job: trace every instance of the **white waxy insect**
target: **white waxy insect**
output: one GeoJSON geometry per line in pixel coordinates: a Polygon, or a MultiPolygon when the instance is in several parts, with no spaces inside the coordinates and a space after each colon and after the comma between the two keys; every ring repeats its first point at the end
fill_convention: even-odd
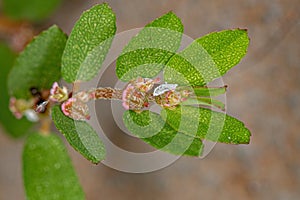
{"type": "Polygon", "coordinates": [[[160,85],[154,89],[153,96],[158,96],[166,92],[171,90],[175,90],[178,85],[179,84],[172,84],[164,83],[166,84],[162,84],[160,85]]]}
{"type": "Polygon", "coordinates": [[[36,122],[39,121],[39,118],[36,112],[32,109],[27,109],[24,113],[24,114],[28,120],[32,122],[36,122]]]}

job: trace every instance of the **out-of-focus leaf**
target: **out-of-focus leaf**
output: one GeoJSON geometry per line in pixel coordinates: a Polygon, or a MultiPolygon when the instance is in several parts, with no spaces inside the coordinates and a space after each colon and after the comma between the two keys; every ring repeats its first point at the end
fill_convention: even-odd
{"type": "Polygon", "coordinates": [[[54,25],[33,39],[31,43],[27,45],[23,52],[19,55],[9,75],[8,80],[8,84],[9,94],[17,98],[21,98],[26,99],[31,97],[30,90],[31,87],[35,87],[39,89],[47,89],[51,88],[52,84],[60,79],[61,75],[60,69],[61,67],[61,57],[65,46],[66,40],[66,35],[58,27],[54,25]]]}
{"type": "Polygon", "coordinates": [[[84,121],[76,121],[70,118],[65,116],[62,112],[59,106],[54,106],[52,109],[52,119],[57,129],[62,133],[73,148],[81,154],[87,159],[91,161],[92,163],[97,164],[105,158],[105,147],[103,143],[100,139],[97,134],[89,124],[84,121]]]}
{"type": "Polygon", "coordinates": [[[8,134],[14,137],[19,137],[24,135],[32,125],[31,121],[30,123],[26,118],[19,119],[21,120],[16,119],[10,111],[9,108],[9,97],[7,89],[7,77],[15,59],[15,56],[8,47],[4,44],[0,43],[0,122],[1,124],[5,129],[8,134]]]}
{"type": "Polygon", "coordinates": [[[161,71],[172,55],[176,52],[180,45],[183,30],[183,26],[179,18],[174,14],[174,13],[170,12],[155,20],[147,25],[139,32],[137,36],[133,37],[128,44],[123,50],[121,55],[118,57],[116,65],[116,73],[119,79],[123,81],[128,81],[137,77],[145,77],[150,78],[156,76],[161,71]]]}
{"type": "Polygon", "coordinates": [[[12,19],[19,20],[40,21],[48,17],[58,6],[61,2],[61,0],[3,0],[3,10],[7,16],[8,15],[12,19]]]}
{"type": "Polygon", "coordinates": [[[251,133],[245,126],[242,122],[230,116],[223,113],[213,111],[209,109],[189,106],[182,106],[171,110],[169,109],[165,109],[161,112],[162,118],[166,120],[169,125],[175,129],[186,134],[191,134],[189,130],[197,129],[197,137],[204,139],[226,143],[237,144],[248,144],[250,140],[251,133]]]}
{"type": "Polygon", "coordinates": [[[167,66],[164,71],[164,78],[167,83],[176,83],[181,85],[202,86],[223,75],[231,68],[239,63],[246,53],[249,43],[249,39],[246,30],[238,29],[233,30],[228,30],[212,33],[196,40],[190,45],[182,51],[171,58],[167,64],[167,66]]]}
{"type": "Polygon", "coordinates": [[[201,140],[199,138],[195,138],[177,131],[163,121],[161,117],[157,114],[149,111],[144,111],[140,113],[137,113],[133,111],[126,111],[123,116],[123,120],[125,125],[129,131],[144,141],[157,149],[168,152],[172,154],[178,155],[199,156],[202,154],[203,145],[201,140]]]}
{"type": "Polygon", "coordinates": [[[87,81],[91,79],[98,74],[99,69],[100,69],[108,51],[116,31],[115,15],[109,6],[105,3],[95,6],[83,13],[80,18],[76,23],[71,33],[69,38],[63,55],[62,62],[62,75],[64,80],[68,82],[83,81],[87,81]]]}
{"type": "Polygon", "coordinates": [[[38,200],[36,199],[61,200],[81,200],[85,199],[83,191],[66,149],[60,138],[52,134],[46,136],[39,133],[33,133],[27,138],[23,153],[23,171],[24,183],[27,199],[38,200]]]}

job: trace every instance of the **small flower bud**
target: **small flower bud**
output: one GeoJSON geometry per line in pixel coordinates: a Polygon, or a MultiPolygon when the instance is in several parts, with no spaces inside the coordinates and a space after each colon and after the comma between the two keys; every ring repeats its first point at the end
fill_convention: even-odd
{"type": "Polygon", "coordinates": [[[134,87],[142,92],[147,92],[151,90],[153,88],[154,84],[160,82],[160,79],[159,78],[153,79],[155,80],[148,78],[143,78],[139,77],[136,79],[131,81],[130,84],[134,86],[134,87]]]}
{"type": "Polygon", "coordinates": [[[156,98],[156,102],[163,107],[170,108],[174,107],[180,104],[183,100],[181,95],[180,92],[174,91],[175,90],[170,90],[157,97],[156,98]]]}
{"type": "Polygon", "coordinates": [[[137,79],[130,81],[130,82],[125,89],[122,94],[123,107],[127,110],[133,110],[137,111],[149,106],[149,98],[148,100],[149,94],[146,92],[148,92],[153,88],[154,84],[159,82],[160,80],[161,79],[157,78],[153,80],[148,78],[144,78],[138,77],[137,79]]]}
{"type": "Polygon", "coordinates": [[[50,91],[50,95],[49,100],[55,102],[62,102],[67,100],[68,98],[68,92],[66,87],[60,88],[62,87],[59,87],[57,82],[54,82],[54,83],[50,91]]]}
{"type": "Polygon", "coordinates": [[[16,99],[15,97],[11,97],[10,100],[9,104],[9,108],[12,113],[17,119],[21,119],[22,118],[25,111],[29,109],[33,106],[33,102],[31,100],[27,101],[23,99],[16,99]]]}
{"type": "Polygon", "coordinates": [[[137,88],[130,84],[129,84],[123,92],[122,98],[123,104],[122,104],[125,109],[128,110],[140,110],[146,106],[144,105],[148,105],[147,103],[148,101],[146,97],[146,93],[144,92],[142,92],[137,88]]]}
{"type": "Polygon", "coordinates": [[[74,95],[74,99],[75,98],[85,103],[87,103],[91,98],[92,100],[92,96],[87,92],[83,91],[76,93],[76,95],[74,95]]]}
{"type": "Polygon", "coordinates": [[[62,112],[67,116],[75,120],[89,120],[90,118],[88,107],[85,103],[81,101],[76,98],[70,98],[61,105],[62,112]]]}

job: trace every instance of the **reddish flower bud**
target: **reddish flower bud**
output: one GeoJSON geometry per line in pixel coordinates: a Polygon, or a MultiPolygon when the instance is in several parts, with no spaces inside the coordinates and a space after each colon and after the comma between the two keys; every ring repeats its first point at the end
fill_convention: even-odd
{"type": "Polygon", "coordinates": [[[125,109],[136,110],[140,110],[146,106],[148,101],[146,92],[143,92],[141,91],[137,88],[130,84],[129,84],[123,92],[122,98],[123,104],[122,104],[125,109]]]}
{"type": "Polygon", "coordinates": [[[90,118],[88,107],[85,103],[75,98],[70,98],[61,105],[62,112],[67,116],[75,120],[89,120],[90,118]]]}
{"type": "Polygon", "coordinates": [[[174,107],[180,104],[184,100],[181,95],[180,92],[178,92],[174,90],[170,90],[162,94],[156,98],[156,102],[163,107],[165,107],[169,108],[174,107]]]}
{"type": "Polygon", "coordinates": [[[158,78],[154,79],[138,77],[138,78],[131,81],[130,80],[130,84],[134,86],[134,87],[142,92],[146,92],[150,91],[153,87],[155,83],[159,83],[160,81],[160,79],[158,78]]]}

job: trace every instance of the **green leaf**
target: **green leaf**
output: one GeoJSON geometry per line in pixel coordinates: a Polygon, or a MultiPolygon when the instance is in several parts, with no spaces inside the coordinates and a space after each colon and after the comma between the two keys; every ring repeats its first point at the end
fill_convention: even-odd
{"type": "Polygon", "coordinates": [[[237,29],[233,30],[228,30],[212,33],[196,40],[185,49],[171,58],[167,64],[164,73],[164,78],[167,83],[176,83],[182,85],[203,86],[215,79],[224,75],[231,68],[239,63],[242,58],[246,53],[249,44],[249,40],[246,30],[237,29]]]}
{"type": "Polygon", "coordinates": [[[225,108],[225,106],[223,102],[210,98],[203,97],[199,97],[197,98],[189,98],[181,103],[180,105],[199,105],[212,107],[211,106],[221,109],[222,110],[226,109],[225,108]]]}
{"type": "Polygon", "coordinates": [[[47,30],[43,32],[32,41],[24,50],[18,57],[16,61],[14,66],[11,71],[8,78],[8,86],[10,95],[17,98],[21,98],[26,99],[31,97],[30,90],[31,87],[35,87],[39,89],[47,89],[51,88],[52,84],[60,79],[61,75],[60,71],[61,65],[61,58],[63,50],[65,46],[66,40],[66,36],[58,27],[54,25],[47,30]]]}
{"type": "Polygon", "coordinates": [[[75,171],[71,162],[71,160],[60,138],[52,134],[46,136],[38,133],[34,133],[27,138],[23,153],[23,173],[24,183],[27,199],[69,200],[81,200],[85,199],[84,194],[75,171]]]}
{"type": "Polygon", "coordinates": [[[54,106],[52,109],[52,119],[57,129],[62,133],[73,148],[81,154],[87,159],[91,161],[92,163],[97,164],[105,158],[105,147],[103,143],[100,139],[97,134],[89,124],[84,121],[76,121],[70,118],[65,116],[62,112],[59,106],[54,106]]]}
{"type": "Polygon", "coordinates": [[[10,111],[9,108],[9,97],[7,89],[7,77],[15,59],[15,55],[11,51],[7,45],[0,43],[0,111],[1,109],[0,116],[0,122],[1,124],[9,135],[13,137],[19,137],[24,135],[29,129],[32,125],[31,121],[30,123],[26,118],[19,119],[21,120],[16,119],[10,111]]]}
{"type": "Polygon", "coordinates": [[[198,138],[191,137],[182,133],[176,131],[172,127],[165,123],[159,115],[155,113],[148,111],[144,111],[140,113],[137,113],[133,111],[126,111],[123,116],[123,120],[125,125],[129,131],[135,135],[140,138],[145,142],[158,149],[177,155],[200,156],[202,153],[203,146],[202,141],[198,138]]]}
{"type": "Polygon", "coordinates": [[[20,0],[3,0],[3,10],[6,15],[13,19],[18,20],[40,21],[48,17],[58,6],[61,2],[61,0],[20,0]]]}
{"type": "Polygon", "coordinates": [[[209,109],[202,108],[189,106],[181,106],[183,107],[178,107],[172,110],[164,109],[161,114],[163,119],[165,119],[170,126],[177,130],[186,134],[191,134],[189,130],[197,129],[197,137],[210,140],[224,143],[239,144],[248,144],[250,140],[251,133],[244,125],[242,122],[230,116],[223,113],[213,111],[209,109]]]}
{"type": "Polygon", "coordinates": [[[103,4],[94,6],[89,10],[83,13],[80,18],[76,23],[70,35],[63,55],[62,62],[62,75],[64,80],[68,82],[74,82],[78,80],[82,81],[86,81],[90,80],[98,74],[99,69],[100,69],[108,51],[116,31],[115,16],[108,4],[104,3],[103,4]]]}
{"type": "Polygon", "coordinates": [[[193,92],[191,93],[198,97],[213,97],[221,95],[225,93],[226,91],[227,86],[219,87],[195,87],[183,86],[179,86],[175,89],[179,91],[186,90],[193,92]]]}
{"type": "Polygon", "coordinates": [[[170,12],[155,20],[147,25],[139,32],[137,36],[133,37],[128,44],[123,50],[121,55],[118,57],[116,65],[116,73],[119,79],[126,82],[137,77],[145,77],[149,78],[157,76],[159,72],[163,69],[165,65],[175,52],[176,52],[180,45],[183,30],[183,26],[179,18],[178,18],[174,13],[170,12]]]}

